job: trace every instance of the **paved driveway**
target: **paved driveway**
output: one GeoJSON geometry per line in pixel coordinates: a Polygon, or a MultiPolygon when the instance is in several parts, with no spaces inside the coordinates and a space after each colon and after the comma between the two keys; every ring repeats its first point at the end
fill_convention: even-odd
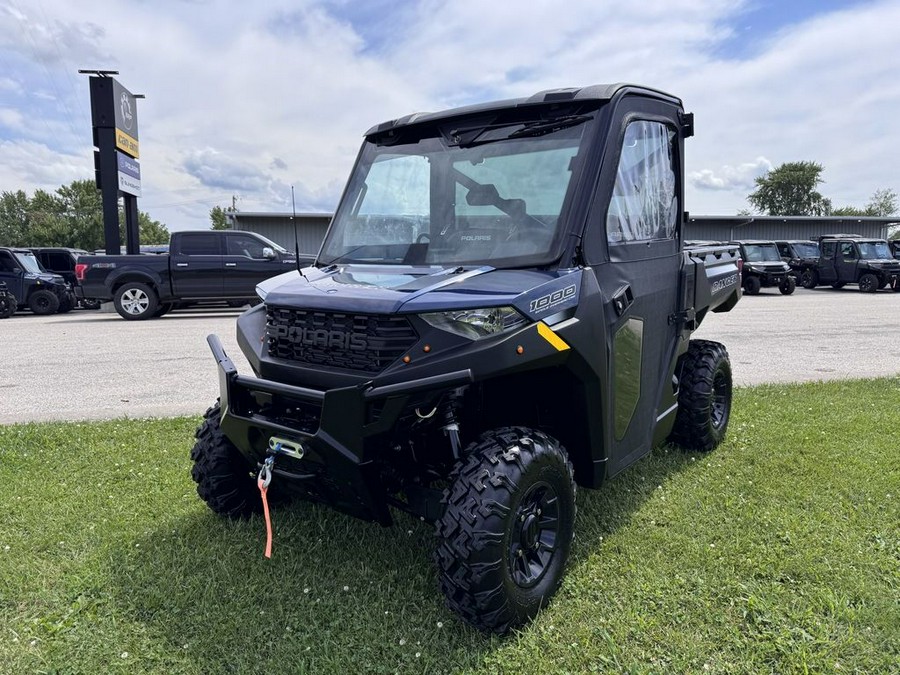
{"type": "MultiPolygon", "coordinates": [[[[216,370],[205,340],[209,332],[218,334],[240,373],[252,374],[236,346],[235,320],[239,312],[206,310],[174,312],[158,320],[129,322],[113,314],[78,310],[66,315],[34,316],[24,312],[0,322],[0,424],[27,421],[154,417],[201,414],[217,397],[216,370]]],[[[869,296],[848,287],[839,291],[800,289],[788,298],[766,288],[760,296],[745,297],[732,313],[710,315],[695,336],[724,342],[731,355],[736,384],[748,385],[766,382],[793,382],[900,374],[900,294],[883,291],[869,296]]]]}

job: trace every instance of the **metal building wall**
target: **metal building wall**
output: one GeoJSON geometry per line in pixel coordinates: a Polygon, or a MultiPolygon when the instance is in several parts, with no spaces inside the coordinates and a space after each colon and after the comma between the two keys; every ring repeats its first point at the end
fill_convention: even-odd
{"type": "Polygon", "coordinates": [[[719,241],[755,239],[762,240],[807,240],[817,235],[843,233],[851,233],[873,238],[887,238],[890,225],[897,222],[897,218],[785,217],[729,217],[698,216],[689,218],[684,235],[684,240],[715,240],[719,241]]]}
{"type": "Polygon", "coordinates": [[[291,251],[295,248],[294,222],[296,222],[297,239],[301,253],[314,254],[318,252],[333,214],[297,214],[294,221],[289,213],[238,213],[229,214],[234,230],[257,232],[291,251]]]}

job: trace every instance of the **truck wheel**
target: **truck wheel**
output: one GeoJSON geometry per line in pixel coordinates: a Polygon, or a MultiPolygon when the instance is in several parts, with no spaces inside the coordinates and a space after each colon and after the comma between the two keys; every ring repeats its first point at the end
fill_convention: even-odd
{"type": "Polygon", "coordinates": [[[819,278],[816,270],[806,269],[801,274],[800,280],[803,287],[807,289],[815,288],[818,284],[819,278]]]}
{"type": "Polygon", "coordinates": [[[194,464],[191,472],[192,478],[197,484],[197,493],[215,513],[232,519],[245,518],[262,511],[261,497],[249,465],[239,451],[220,430],[219,422],[221,411],[218,402],[206,411],[204,421],[195,434],[196,441],[190,456],[194,464]]]}
{"type": "Polygon", "coordinates": [[[752,276],[748,276],[744,281],[744,288],[745,292],[749,295],[755,295],[759,293],[761,286],[761,282],[759,278],[752,276]]]}
{"type": "Polygon", "coordinates": [[[59,298],[52,291],[45,289],[40,289],[33,292],[29,298],[28,303],[29,307],[34,314],[41,315],[47,315],[54,314],[58,310],[60,303],[59,298]]]}
{"type": "Polygon", "coordinates": [[[786,295],[791,295],[795,291],[796,287],[796,283],[793,277],[788,276],[779,286],[779,290],[781,294],[786,295]]]}
{"type": "Polygon", "coordinates": [[[151,318],[158,308],[158,297],[152,288],[146,284],[135,282],[127,282],[118,289],[114,297],[114,305],[117,312],[121,317],[127,320],[141,320],[151,318]]]}
{"type": "Polygon", "coordinates": [[[732,375],[728,353],[724,346],[717,342],[702,340],[691,340],[687,352],[680,357],[676,372],[680,372],[680,390],[678,396],[678,409],[670,440],[688,450],[710,451],[720,444],[725,435],[730,416],[732,393],[732,375]]]}
{"type": "Polygon", "coordinates": [[[573,536],[576,488],[571,464],[564,449],[556,439],[537,431],[522,427],[507,427],[488,432],[467,448],[464,456],[455,467],[443,496],[444,512],[435,525],[439,541],[435,556],[441,587],[449,607],[478,629],[502,634],[534,617],[556,591],[562,579],[573,536]]]}
{"type": "Polygon", "coordinates": [[[837,281],[830,284],[832,288],[836,290],[841,289],[846,285],[846,282],[843,282],[837,281]]]}
{"type": "Polygon", "coordinates": [[[877,276],[871,273],[866,273],[861,276],[858,283],[859,291],[866,293],[875,293],[878,289],[878,280],[877,276]]]}
{"type": "Polygon", "coordinates": [[[8,318],[11,317],[14,310],[14,301],[11,296],[0,296],[0,319],[8,318]]]}

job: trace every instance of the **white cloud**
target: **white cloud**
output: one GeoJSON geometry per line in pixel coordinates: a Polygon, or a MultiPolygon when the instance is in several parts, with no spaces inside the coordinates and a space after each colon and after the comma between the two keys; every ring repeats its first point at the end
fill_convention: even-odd
{"type": "Polygon", "coordinates": [[[687,177],[689,184],[701,190],[741,190],[745,191],[752,190],[755,185],[755,178],[763,175],[774,167],[766,157],[759,157],[752,162],[743,163],[737,166],[722,166],[718,172],[708,169],[704,169],[689,173],[687,177]]]}

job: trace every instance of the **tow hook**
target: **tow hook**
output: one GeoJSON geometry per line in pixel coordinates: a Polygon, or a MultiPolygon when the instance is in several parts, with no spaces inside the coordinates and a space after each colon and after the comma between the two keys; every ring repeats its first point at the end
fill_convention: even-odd
{"type": "Polygon", "coordinates": [[[305,450],[299,442],[272,436],[268,442],[269,452],[274,455],[282,454],[299,460],[303,458],[305,454],[305,450]]]}

